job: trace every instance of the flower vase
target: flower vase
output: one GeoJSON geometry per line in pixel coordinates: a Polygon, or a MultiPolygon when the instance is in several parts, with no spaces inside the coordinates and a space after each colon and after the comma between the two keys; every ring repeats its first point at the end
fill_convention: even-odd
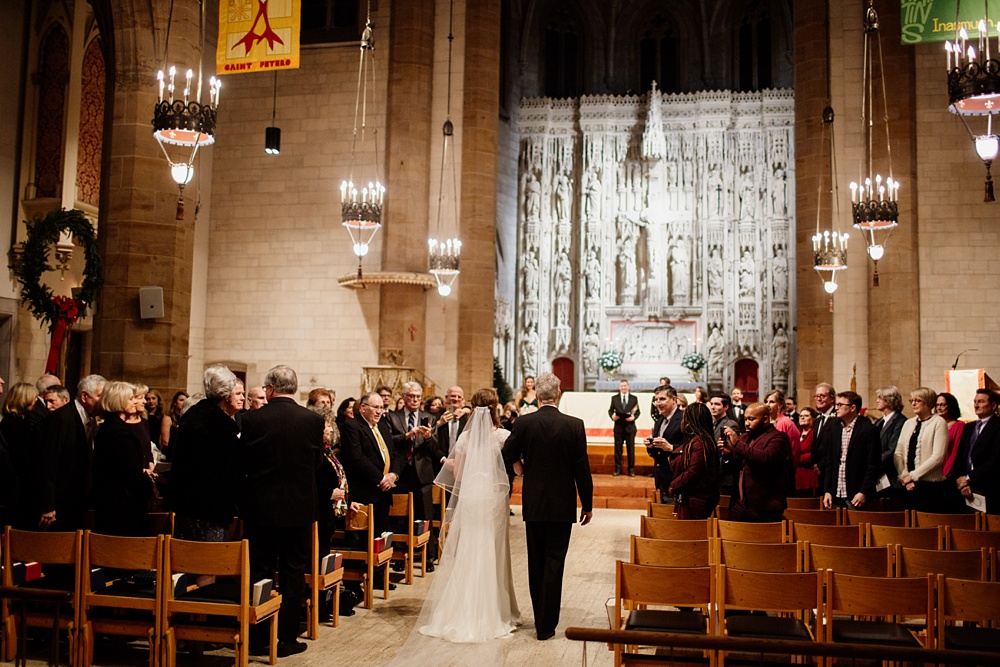
{"type": "Polygon", "coordinates": [[[608,381],[614,381],[619,368],[606,368],[605,370],[607,375],[608,381]]]}

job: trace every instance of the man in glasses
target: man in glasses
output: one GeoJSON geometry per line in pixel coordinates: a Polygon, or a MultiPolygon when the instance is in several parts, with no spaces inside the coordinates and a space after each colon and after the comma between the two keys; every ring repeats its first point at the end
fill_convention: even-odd
{"type": "Polygon", "coordinates": [[[880,474],[881,448],[878,430],[867,418],[859,418],[862,401],[861,396],[851,390],[837,394],[835,405],[837,420],[827,424],[828,430],[827,441],[830,445],[825,453],[826,461],[823,466],[824,474],[821,481],[821,489],[823,493],[823,504],[824,508],[842,507],[850,509],[864,509],[869,500],[875,497],[875,487],[880,474]]]}
{"type": "MultiPolygon", "coordinates": [[[[391,494],[401,473],[401,461],[392,448],[392,434],[387,420],[381,419],[384,409],[382,398],[375,392],[364,393],[359,401],[354,418],[346,420],[341,428],[342,463],[349,484],[350,496],[349,500],[364,505],[372,504],[374,508],[373,522],[376,533],[381,534],[389,529],[389,513],[391,506],[391,494]]],[[[357,531],[349,531],[348,535],[353,537],[357,531]]]]}

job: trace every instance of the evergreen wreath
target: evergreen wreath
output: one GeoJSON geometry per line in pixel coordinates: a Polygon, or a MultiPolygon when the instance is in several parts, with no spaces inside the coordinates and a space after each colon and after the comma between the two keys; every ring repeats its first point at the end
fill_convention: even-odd
{"type": "Polygon", "coordinates": [[[55,297],[51,288],[40,281],[43,272],[56,270],[48,262],[49,247],[57,243],[61,232],[68,232],[84,249],[85,261],[83,279],[78,298],[73,299],[82,311],[83,306],[94,303],[97,292],[103,284],[102,265],[94,227],[81,211],[60,209],[48,214],[45,218],[27,223],[28,232],[20,262],[11,269],[21,286],[21,298],[36,319],[48,324],[50,334],[54,329],[57,322],[63,315],[65,309],[59,304],[67,299],[55,297]]]}

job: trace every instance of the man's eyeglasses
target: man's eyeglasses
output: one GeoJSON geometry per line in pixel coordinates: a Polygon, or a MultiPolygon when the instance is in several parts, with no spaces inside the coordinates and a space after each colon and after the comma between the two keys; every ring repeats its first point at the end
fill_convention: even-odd
{"type": "Polygon", "coordinates": [[[844,408],[848,408],[852,406],[852,404],[848,403],[836,403],[835,406],[839,408],[843,407],[844,408]]]}
{"type": "Polygon", "coordinates": [[[380,406],[377,407],[369,404],[362,404],[362,407],[367,407],[373,410],[378,411],[384,411],[385,409],[384,407],[380,406]]]}

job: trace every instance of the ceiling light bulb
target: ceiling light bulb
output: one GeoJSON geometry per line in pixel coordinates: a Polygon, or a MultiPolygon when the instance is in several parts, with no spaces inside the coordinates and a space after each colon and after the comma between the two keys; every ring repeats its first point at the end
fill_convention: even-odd
{"type": "Polygon", "coordinates": [[[994,134],[977,136],[975,142],[975,148],[977,153],[982,160],[987,162],[992,161],[996,158],[1000,149],[1000,137],[994,134]]]}
{"type": "Polygon", "coordinates": [[[884,255],[884,246],[876,244],[869,247],[867,252],[873,261],[879,261],[884,255]]]}
{"type": "Polygon", "coordinates": [[[824,289],[828,294],[832,294],[836,291],[838,287],[837,283],[831,280],[824,283],[824,289]]]}
{"type": "Polygon", "coordinates": [[[446,284],[442,284],[438,286],[438,292],[442,297],[446,297],[450,295],[451,291],[451,287],[446,284]]]}
{"type": "Polygon", "coordinates": [[[369,248],[369,244],[362,242],[356,242],[353,247],[355,255],[359,257],[363,257],[367,255],[369,248]]]}
{"type": "Polygon", "coordinates": [[[182,163],[180,164],[171,164],[171,175],[174,181],[179,185],[186,185],[192,180],[194,173],[194,169],[192,165],[182,163]]]}

